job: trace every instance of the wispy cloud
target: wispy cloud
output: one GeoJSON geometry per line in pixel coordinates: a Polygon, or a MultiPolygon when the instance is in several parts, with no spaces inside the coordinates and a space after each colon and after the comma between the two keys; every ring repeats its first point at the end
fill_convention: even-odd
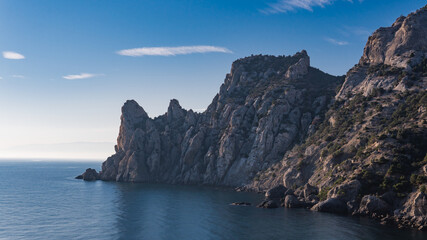
{"type": "Polygon", "coordinates": [[[347,37],[352,35],[357,36],[358,36],[364,39],[371,35],[373,32],[373,30],[370,30],[364,27],[356,26],[343,26],[339,31],[342,35],[347,36],[347,37]]]}
{"type": "Polygon", "coordinates": [[[332,38],[326,37],[325,40],[330,43],[336,45],[341,46],[348,45],[349,43],[345,41],[340,41],[332,38]]]}
{"type": "Polygon", "coordinates": [[[11,77],[16,78],[23,79],[26,77],[22,75],[11,75],[11,77]]]}
{"type": "Polygon", "coordinates": [[[0,81],[1,80],[4,78],[0,77],[0,81]]]}
{"type": "Polygon", "coordinates": [[[84,73],[80,73],[82,74],[70,75],[63,76],[64,79],[72,80],[83,79],[92,78],[98,76],[99,74],[84,73]]]}
{"type": "MultiPolygon", "coordinates": [[[[267,14],[281,13],[285,13],[290,11],[294,11],[298,9],[302,9],[310,11],[313,11],[314,6],[315,7],[324,7],[331,4],[338,0],[280,0],[273,3],[268,4],[269,7],[260,11],[267,14]]],[[[343,1],[353,2],[353,0],[345,0],[343,1]]],[[[359,0],[357,1],[361,2],[364,0],[359,0]]]]}
{"type": "Polygon", "coordinates": [[[3,52],[2,53],[4,58],[7,59],[18,60],[25,59],[25,56],[19,53],[10,51],[5,51],[3,52]]]}
{"type": "Polygon", "coordinates": [[[148,47],[128,49],[118,51],[117,54],[125,56],[130,56],[134,57],[143,56],[168,56],[183,55],[197,53],[207,53],[212,52],[229,53],[233,52],[228,49],[223,47],[211,46],[181,46],[179,47],[148,47]]]}

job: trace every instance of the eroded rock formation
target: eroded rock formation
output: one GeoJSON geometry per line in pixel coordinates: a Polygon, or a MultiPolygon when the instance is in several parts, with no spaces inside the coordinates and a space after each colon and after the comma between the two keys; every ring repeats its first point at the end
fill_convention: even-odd
{"type": "Polygon", "coordinates": [[[287,150],[304,139],[315,118],[318,118],[334,95],[335,88],[340,84],[341,78],[328,75],[310,66],[309,57],[305,50],[292,56],[282,56],[278,57],[258,55],[240,59],[233,63],[230,74],[228,74],[217,95],[204,113],[197,113],[182,108],[176,99],[171,101],[166,114],[153,119],[149,118],[146,112],[133,100],[126,102],[122,108],[121,124],[115,154],[104,162],[100,174],[101,180],[144,182],[193,183],[232,186],[236,187],[248,184],[259,171],[267,168],[281,159],[287,150]]]}

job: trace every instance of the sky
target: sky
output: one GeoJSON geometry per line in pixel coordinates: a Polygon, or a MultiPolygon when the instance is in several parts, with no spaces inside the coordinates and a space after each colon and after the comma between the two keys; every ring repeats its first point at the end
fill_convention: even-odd
{"type": "Polygon", "coordinates": [[[171,98],[178,99],[184,108],[203,112],[218,91],[234,60],[253,54],[291,55],[305,48],[311,58],[311,65],[333,75],[344,75],[360,58],[368,36],[379,27],[391,25],[397,17],[409,14],[427,3],[423,0],[218,0],[213,1],[203,0],[128,0],[0,0],[0,159],[90,159],[103,160],[113,153],[120,122],[120,108],[127,99],[135,99],[152,118],[165,113],[171,98]]]}

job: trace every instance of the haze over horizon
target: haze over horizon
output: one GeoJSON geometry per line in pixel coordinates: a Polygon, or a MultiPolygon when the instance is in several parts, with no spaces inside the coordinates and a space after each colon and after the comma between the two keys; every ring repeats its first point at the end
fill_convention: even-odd
{"type": "Polygon", "coordinates": [[[219,89],[234,60],[253,54],[292,55],[305,48],[311,58],[311,65],[333,75],[343,75],[359,60],[368,36],[378,27],[391,25],[399,15],[405,15],[423,6],[425,1],[371,0],[326,0],[292,1],[283,0],[251,1],[225,1],[203,2],[187,0],[183,1],[135,1],[124,4],[120,1],[60,1],[46,0],[42,3],[29,0],[2,0],[0,4],[0,53],[0,108],[3,116],[0,120],[0,158],[55,158],[104,159],[113,153],[120,122],[120,108],[127,99],[135,99],[152,118],[166,112],[170,99],[178,99],[184,108],[203,112],[219,89]]]}

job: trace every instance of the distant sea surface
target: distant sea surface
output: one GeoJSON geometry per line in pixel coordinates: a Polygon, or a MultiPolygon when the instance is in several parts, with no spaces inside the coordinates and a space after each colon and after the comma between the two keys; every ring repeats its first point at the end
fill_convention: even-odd
{"type": "Polygon", "coordinates": [[[347,217],[315,212],[303,209],[259,209],[254,206],[262,200],[262,195],[253,193],[240,193],[225,189],[209,187],[169,185],[159,184],[141,184],[106,182],[87,182],[73,179],[76,175],[81,174],[86,168],[91,167],[99,170],[100,163],[88,162],[30,162],[2,161],[0,165],[0,239],[147,239],[151,240],[160,239],[193,239],[197,240],[210,239],[337,239],[388,239],[427,239],[427,233],[410,230],[399,230],[395,228],[381,225],[377,222],[366,218],[347,217]],[[230,203],[240,201],[252,202],[252,206],[231,206],[230,203]]]}

